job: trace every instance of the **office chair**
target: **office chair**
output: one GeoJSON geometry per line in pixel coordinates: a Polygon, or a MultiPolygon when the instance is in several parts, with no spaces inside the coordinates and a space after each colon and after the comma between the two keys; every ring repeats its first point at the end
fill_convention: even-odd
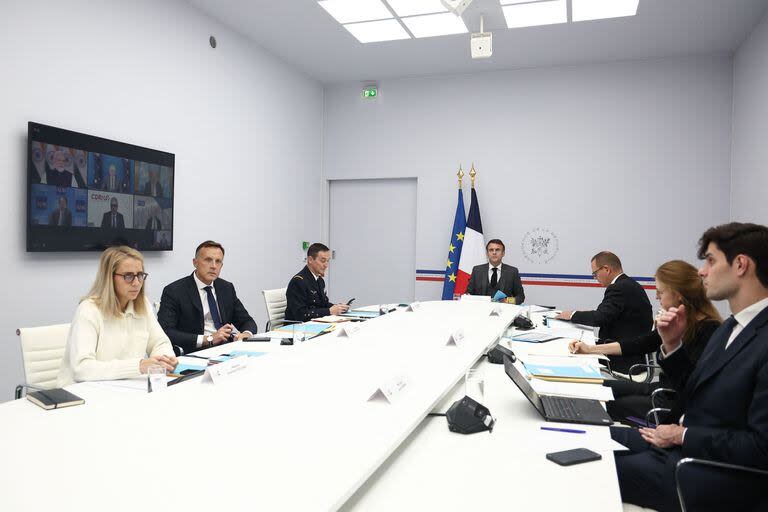
{"type": "Polygon", "coordinates": [[[15,399],[21,398],[24,387],[44,389],[56,388],[59,371],[64,354],[68,336],[70,323],[46,326],[17,329],[16,334],[19,336],[25,375],[25,384],[17,386],[15,390],[15,399]]]}
{"type": "Polygon", "coordinates": [[[768,471],[760,469],[714,461],[694,458],[683,458],[676,464],[674,476],[676,489],[682,512],[695,509],[690,499],[696,496],[697,485],[701,485],[701,481],[694,476],[686,477],[693,474],[698,470],[700,476],[702,471],[708,473],[710,477],[723,476],[723,491],[720,496],[724,498],[729,498],[731,502],[731,510],[765,510],[768,505],[768,494],[759,492],[768,484],[768,471]],[[729,486],[735,484],[745,484],[753,496],[746,497],[744,493],[729,486]],[[745,501],[751,501],[754,496],[754,503],[745,504],[745,501]],[[746,478],[751,481],[746,483],[746,478]]]}
{"type": "Polygon", "coordinates": [[[262,290],[267,311],[267,320],[266,331],[270,331],[276,324],[280,325],[285,318],[285,312],[287,305],[286,292],[288,288],[278,288],[280,289],[262,290]]]}
{"type": "MultiPolygon", "coordinates": [[[[172,346],[175,356],[185,356],[185,351],[181,346],[172,344],[172,346]]],[[[155,302],[151,302],[152,309],[156,319],[161,305],[161,301],[157,301],[155,302]]]]}

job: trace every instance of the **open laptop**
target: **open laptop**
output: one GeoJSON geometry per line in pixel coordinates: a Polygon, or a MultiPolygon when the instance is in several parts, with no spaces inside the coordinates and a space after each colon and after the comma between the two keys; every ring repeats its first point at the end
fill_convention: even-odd
{"type": "Polygon", "coordinates": [[[508,357],[504,357],[505,372],[518,387],[542,416],[548,421],[601,425],[611,425],[613,422],[598,400],[571,398],[548,395],[539,395],[532,387],[524,375],[519,371],[508,357]]]}

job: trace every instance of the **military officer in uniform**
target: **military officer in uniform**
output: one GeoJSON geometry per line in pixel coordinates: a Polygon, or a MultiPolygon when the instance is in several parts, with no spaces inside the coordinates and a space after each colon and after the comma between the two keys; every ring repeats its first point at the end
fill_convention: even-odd
{"type": "Polygon", "coordinates": [[[346,312],[350,307],[345,304],[331,304],[326,294],[324,276],[330,260],[330,249],[322,243],[312,243],[307,252],[307,265],[289,281],[286,294],[287,302],[285,313],[286,320],[307,321],[328,315],[336,315],[346,312]]]}

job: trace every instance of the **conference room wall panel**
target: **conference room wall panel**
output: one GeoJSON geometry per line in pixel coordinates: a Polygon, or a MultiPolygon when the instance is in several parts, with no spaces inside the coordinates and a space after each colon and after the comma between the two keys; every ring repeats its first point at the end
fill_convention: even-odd
{"type": "Polygon", "coordinates": [[[767,14],[739,49],[734,58],[734,93],[731,213],[733,220],[755,222],[768,225],[768,202],[765,197],[768,192],[768,144],[765,137],[768,132],[768,16],[767,14]]]}
{"type": "MultiPolygon", "coordinates": [[[[466,174],[473,162],[477,171],[477,188],[485,238],[499,237],[507,244],[506,262],[518,267],[523,274],[544,274],[523,280],[554,281],[559,285],[526,284],[526,301],[587,309],[597,304],[604,290],[588,286],[589,258],[604,249],[617,251],[629,275],[650,277],[661,262],[678,257],[695,263],[696,240],[705,228],[729,219],[730,155],[732,95],[732,58],[700,56],[574,66],[380,81],[378,100],[362,100],[360,83],[327,86],[325,98],[323,171],[327,179],[415,176],[419,179],[416,254],[416,299],[437,299],[443,290],[437,272],[444,271],[457,194],[456,172],[461,163],[466,174]]],[[[465,205],[470,209],[469,176],[464,177],[465,205]]],[[[362,244],[375,242],[376,233],[360,233],[362,244]]]]}
{"type": "Polygon", "coordinates": [[[322,206],[318,195],[322,121],[322,86],[182,1],[35,1],[3,1],[0,18],[0,60],[3,64],[3,93],[0,97],[0,186],[5,192],[0,207],[0,235],[6,243],[0,321],[0,400],[10,399],[23,374],[16,328],[71,321],[78,299],[86,294],[95,275],[98,253],[25,253],[26,191],[26,122],[33,121],[176,153],[174,252],[145,254],[149,298],[158,301],[164,285],[193,271],[191,262],[197,242],[210,238],[222,242],[227,250],[222,277],[235,282],[239,296],[262,328],[266,320],[261,289],[285,286],[292,275],[303,265],[300,241],[319,238],[321,225],[316,216],[322,206]],[[208,44],[210,34],[219,40],[215,51],[208,44]]]}

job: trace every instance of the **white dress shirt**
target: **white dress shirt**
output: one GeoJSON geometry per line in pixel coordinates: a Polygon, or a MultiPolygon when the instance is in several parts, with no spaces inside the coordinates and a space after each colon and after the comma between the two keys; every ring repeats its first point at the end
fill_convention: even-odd
{"type": "Polygon", "coordinates": [[[498,269],[497,272],[497,283],[500,282],[501,277],[502,263],[499,263],[499,265],[495,267],[493,266],[489,263],[488,276],[488,282],[490,283],[493,274],[493,270],[494,268],[498,269]]]}
{"type": "MultiPolygon", "coordinates": [[[[193,277],[197,285],[200,296],[203,309],[204,333],[197,336],[196,347],[198,348],[202,348],[204,339],[207,335],[215,333],[217,330],[214,324],[208,303],[207,293],[205,287],[210,286],[218,307],[218,299],[214,285],[215,280],[209,285],[206,284],[199,279],[196,273],[193,273],[193,277]]],[[[254,335],[249,331],[244,331],[244,334],[248,334],[249,337],[254,335]]],[[[238,331],[235,328],[232,333],[237,335],[238,331]]],[[[222,318],[220,308],[219,309],[219,317],[222,318]]]]}
{"type": "MultiPolygon", "coordinates": [[[[214,282],[213,280],[209,286],[199,279],[196,273],[193,273],[193,277],[197,286],[201,301],[203,310],[204,330],[204,334],[198,335],[196,345],[198,349],[202,347],[205,336],[215,333],[217,330],[215,327],[208,302],[207,294],[205,287],[210,286],[217,305],[218,305],[218,300],[214,286],[214,282]]],[[[219,310],[219,317],[221,318],[220,308],[219,310]]]]}

